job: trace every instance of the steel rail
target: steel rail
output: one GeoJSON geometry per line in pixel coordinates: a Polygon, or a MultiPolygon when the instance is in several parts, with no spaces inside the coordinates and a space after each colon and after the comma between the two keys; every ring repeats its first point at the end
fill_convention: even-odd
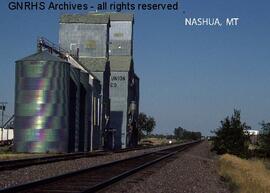
{"type": "Polygon", "coordinates": [[[81,153],[74,153],[59,155],[49,156],[30,158],[19,159],[13,160],[6,160],[0,161],[0,171],[6,170],[10,170],[17,169],[30,166],[35,165],[45,164],[55,162],[64,161],[82,158],[87,157],[94,157],[109,154],[101,150],[101,152],[81,153]]]}
{"type": "Polygon", "coordinates": [[[113,153],[122,153],[131,151],[148,149],[160,147],[163,147],[164,145],[162,146],[141,147],[139,147],[122,149],[113,151],[107,151],[91,152],[87,152],[71,153],[59,155],[47,156],[31,158],[27,158],[10,160],[6,160],[0,161],[0,171],[8,170],[12,170],[36,165],[46,164],[55,162],[72,160],[77,159],[88,157],[94,157],[106,155],[109,155],[113,153]]]}
{"type": "Polygon", "coordinates": [[[24,193],[46,193],[59,192],[66,193],[70,192],[75,193],[82,193],[95,192],[104,188],[126,177],[135,173],[144,168],[167,158],[179,152],[200,142],[199,140],[194,142],[186,143],[181,145],[145,154],[107,163],[73,172],[68,173],[61,175],[32,182],[25,184],[12,187],[0,190],[0,193],[14,193],[19,192],[24,193]]]}

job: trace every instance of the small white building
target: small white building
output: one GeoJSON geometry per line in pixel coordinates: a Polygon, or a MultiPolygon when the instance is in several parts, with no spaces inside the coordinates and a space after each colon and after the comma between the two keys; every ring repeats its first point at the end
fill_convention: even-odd
{"type": "Polygon", "coordinates": [[[251,143],[254,144],[258,142],[259,131],[257,130],[247,130],[248,133],[250,137],[251,143]]]}
{"type": "Polygon", "coordinates": [[[259,135],[259,131],[257,130],[247,130],[250,136],[251,135],[259,135]]]}
{"type": "Polygon", "coordinates": [[[14,132],[13,131],[15,130],[11,129],[6,129],[0,128],[0,141],[3,142],[1,141],[13,140],[14,136],[14,132]]]}

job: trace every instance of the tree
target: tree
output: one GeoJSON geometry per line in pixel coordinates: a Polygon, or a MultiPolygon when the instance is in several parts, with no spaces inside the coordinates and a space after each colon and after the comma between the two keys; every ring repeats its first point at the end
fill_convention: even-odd
{"type": "Polygon", "coordinates": [[[181,128],[183,127],[179,127],[174,129],[174,133],[175,139],[179,140],[181,139],[192,140],[196,140],[201,139],[201,133],[199,132],[188,131],[188,130],[181,128]]]}
{"type": "Polygon", "coordinates": [[[142,132],[145,132],[147,136],[148,135],[153,131],[156,125],[155,119],[154,118],[143,113],[140,113],[138,117],[138,128],[141,136],[145,134],[142,132]]]}
{"type": "Polygon", "coordinates": [[[261,124],[262,128],[261,129],[262,131],[260,135],[259,136],[259,148],[262,153],[266,156],[270,156],[270,123],[265,123],[264,120],[261,124]]]}
{"type": "Polygon", "coordinates": [[[186,131],[181,127],[176,128],[174,129],[174,133],[175,139],[179,140],[179,139],[183,138],[184,131],[186,131]]]}
{"type": "Polygon", "coordinates": [[[238,110],[234,110],[234,114],[230,117],[232,118],[227,117],[222,121],[221,122],[221,126],[217,130],[213,131],[216,135],[213,140],[213,146],[212,150],[216,151],[219,154],[229,153],[243,157],[247,156],[248,151],[249,139],[248,132],[247,134],[246,130],[251,128],[245,124],[247,123],[242,123],[241,120],[240,111],[238,110]]]}
{"type": "Polygon", "coordinates": [[[146,126],[144,131],[145,131],[148,136],[154,129],[156,125],[155,119],[154,118],[150,116],[150,117],[147,118],[146,126]]]}

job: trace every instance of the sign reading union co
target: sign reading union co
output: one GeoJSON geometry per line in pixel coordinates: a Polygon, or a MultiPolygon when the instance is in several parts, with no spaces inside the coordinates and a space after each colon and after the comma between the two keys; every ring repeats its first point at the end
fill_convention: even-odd
{"type": "Polygon", "coordinates": [[[124,76],[111,76],[111,80],[110,87],[117,87],[118,86],[118,82],[122,81],[126,81],[126,77],[124,76]]]}

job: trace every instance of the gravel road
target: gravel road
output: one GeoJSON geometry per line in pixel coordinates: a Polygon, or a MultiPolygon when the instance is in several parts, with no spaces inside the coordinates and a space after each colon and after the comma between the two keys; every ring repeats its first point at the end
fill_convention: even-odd
{"type": "Polygon", "coordinates": [[[229,191],[220,179],[217,173],[217,164],[213,154],[210,151],[210,147],[208,142],[204,142],[186,151],[181,153],[165,161],[136,174],[135,174],[127,179],[116,184],[111,188],[102,191],[100,192],[113,193],[229,193],[229,191]]]}

